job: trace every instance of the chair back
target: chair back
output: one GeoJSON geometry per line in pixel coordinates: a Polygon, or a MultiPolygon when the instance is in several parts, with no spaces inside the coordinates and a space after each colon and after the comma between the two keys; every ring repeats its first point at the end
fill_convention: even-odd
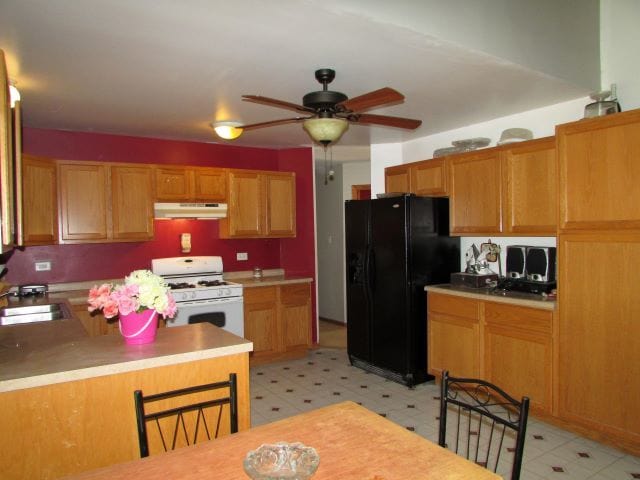
{"type": "Polygon", "coordinates": [[[521,401],[517,401],[495,385],[479,379],[449,377],[448,371],[444,371],[442,375],[439,427],[439,445],[452,450],[456,453],[486,468],[513,480],[518,480],[520,476],[529,406],[529,398],[523,397],[521,401]]]}
{"type": "Polygon", "coordinates": [[[174,390],[145,396],[141,390],[135,390],[134,395],[140,453],[141,458],[149,456],[150,445],[161,446],[166,451],[212,439],[226,433],[236,433],[238,429],[237,393],[236,374],[231,372],[228,381],[224,381],[174,390]]]}

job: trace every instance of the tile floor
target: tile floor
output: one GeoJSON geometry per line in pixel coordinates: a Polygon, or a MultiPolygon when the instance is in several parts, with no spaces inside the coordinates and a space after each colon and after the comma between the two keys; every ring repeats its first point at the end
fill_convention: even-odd
{"type": "MultiPolygon", "coordinates": [[[[410,389],[350,365],[345,349],[323,348],[309,351],[307,358],[251,368],[251,403],[252,425],[259,425],[333,403],[348,400],[355,401],[416,433],[437,443],[439,390],[432,382],[410,389]]],[[[559,479],[623,480],[640,479],[640,458],[578,436],[530,417],[528,426],[521,480],[559,479]]]]}

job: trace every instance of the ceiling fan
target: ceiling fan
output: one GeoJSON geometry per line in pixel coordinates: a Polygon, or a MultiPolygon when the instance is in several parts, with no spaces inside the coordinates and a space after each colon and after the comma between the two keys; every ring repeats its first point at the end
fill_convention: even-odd
{"type": "Polygon", "coordinates": [[[375,108],[404,102],[404,96],[392,88],[386,87],[350,99],[343,93],[329,90],[328,85],[335,79],[335,70],[325,68],[315,71],[315,78],[323,86],[322,90],[308,93],[302,97],[302,105],[257,95],[242,95],[244,101],[291,110],[304,115],[290,118],[238,126],[237,129],[250,130],[292,123],[303,122],[303,127],[313,140],[325,146],[336,142],[347,129],[349,124],[374,125],[399,128],[412,130],[418,128],[423,121],[399,117],[362,113],[375,108]]]}

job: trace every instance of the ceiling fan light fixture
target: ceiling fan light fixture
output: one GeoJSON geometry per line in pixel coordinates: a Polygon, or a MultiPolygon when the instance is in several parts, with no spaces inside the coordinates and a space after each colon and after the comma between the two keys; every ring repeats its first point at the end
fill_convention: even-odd
{"type": "Polygon", "coordinates": [[[243,133],[243,129],[240,122],[230,121],[225,121],[223,122],[214,122],[211,124],[214,130],[218,136],[224,139],[228,140],[232,140],[237,138],[243,133]]]}
{"type": "Polygon", "coordinates": [[[333,143],[337,142],[345,131],[348,129],[349,124],[347,120],[338,118],[315,118],[304,120],[303,127],[312,139],[316,142],[326,146],[333,143]]]}

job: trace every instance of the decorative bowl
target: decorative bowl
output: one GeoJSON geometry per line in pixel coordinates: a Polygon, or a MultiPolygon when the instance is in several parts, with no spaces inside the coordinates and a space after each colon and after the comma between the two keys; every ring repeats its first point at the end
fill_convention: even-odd
{"type": "Polygon", "coordinates": [[[243,466],[246,473],[252,480],[305,480],[311,477],[317,469],[319,464],[319,456],[315,449],[298,442],[296,443],[279,442],[275,444],[263,444],[257,449],[249,452],[244,459],[243,466]]]}

